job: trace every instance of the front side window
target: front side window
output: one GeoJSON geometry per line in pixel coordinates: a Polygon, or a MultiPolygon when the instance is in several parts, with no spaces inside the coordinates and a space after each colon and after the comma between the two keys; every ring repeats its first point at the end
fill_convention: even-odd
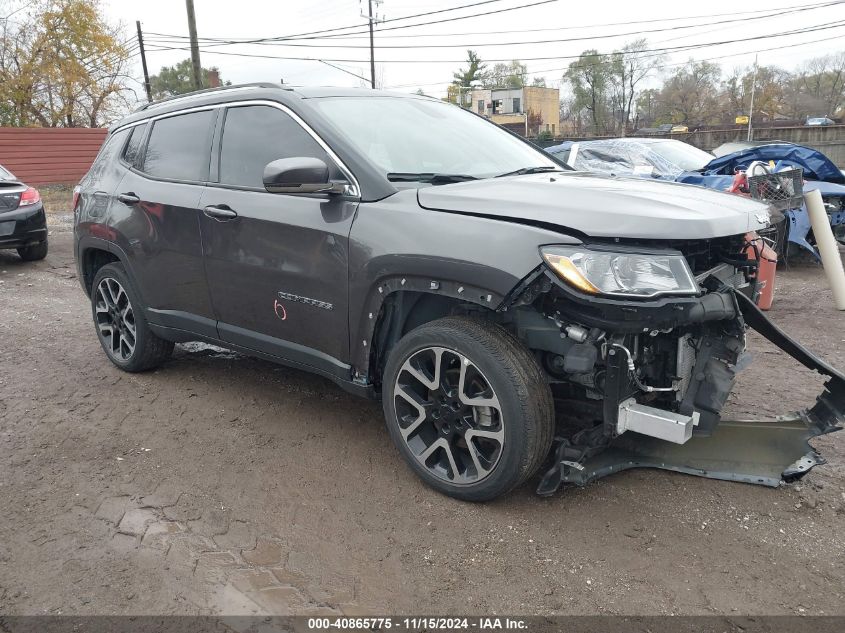
{"type": "Polygon", "coordinates": [[[161,119],[154,122],[144,157],[143,171],[152,176],[171,179],[191,181],[204,181],[207,175],[210,153],[210,134],[214,111],[206,110],[161,119]]]}
{"type": "Polygon", "coordinates": [[[527,168],[561,168],[544,152],[517,138],[498,126],[460,107],[428,99],[392,97],[326,97],[314,99],[315,105],[337,130],[337,134],[342,135],[387,175],[401,173],[425,173],[458,174],[479,178],[485,178],[527,168]]]}
{"type": "Polygon", "coordinates": [[[241,106],[229,108],[226,113],[220,152],[219,181],[224,184],[248,187],[263,188],[263,172],[267,164],[278,159],[297,157],[313,157],[324,161],[331,169],[332,163],[325,151],[297,122],[284,112],[272,106],[241,106]]]}

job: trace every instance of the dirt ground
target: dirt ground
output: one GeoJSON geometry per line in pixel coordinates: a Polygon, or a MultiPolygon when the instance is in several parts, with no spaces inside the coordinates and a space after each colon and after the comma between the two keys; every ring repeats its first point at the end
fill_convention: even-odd
{"type": "MultiPolygon", "coordinates": [[[[630,471],[543,500],[532,493],[536,480],[494,504],[470,505],[438,495],[417,481],[390,444],[378,404],[354,398],[327,381],[308,374],[199,345],[179,346],[172,360],[152,374],[123,374],[108,362],[95,338],[89,307],[76,279],[68,227],[54,224],[47,261],[26,265],[14,253],[0,252],[0,614],[314,614],[319,613],[564,614],[845,614],[845,432],[814,441],[829,461],[799,483],[775,489],[709,480],[661,471],[630,471]]],[[[845,315],[835,312],[821,269],[805,264],[780,273],[773,319],[837,366],[845,368],[845,315]]],[[[812,402],[822,381],[755,337],[751,338],[756,363],[743,374],[730,406],[732,413],[744,417],[786,412],[812,402]]]]}

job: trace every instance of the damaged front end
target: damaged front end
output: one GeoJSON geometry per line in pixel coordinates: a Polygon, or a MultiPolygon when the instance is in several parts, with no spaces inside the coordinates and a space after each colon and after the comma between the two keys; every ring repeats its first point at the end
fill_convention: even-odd
{"type": "MultiPolygon", "coordinates": [[[[557,431],[550,464],[536,492],[551,495],[563,484],[583,485],[614,472],[638,467],[661,468],[705,477],[774,486],[799,478],[824,459],[807,443],[810,438],[842,429],[845,418],[845,377],[780,330],[755,306],[755,261],[743,258],[743,236],[669,244],[672,251],[644,248],[640,245],[600,245],[597,249],[646,253],[673,252],[683,256],[696,288],[694,293],[657,293],[643,298],[618,296],[587,285],[589,274],[580,276],[574,265],[581,253],[569,254],[561,266],[541,266],[508,298],[506,313],[518,336],[539,356],[549,377],[556,400],[557,431]],[[824,390],[812,407],[768,421],[727,421],[720,418],[738,372],[750,362],[744,338],[750,327],[803,365],[828,377],[824,390]]],[[[658,263],[635,264],[642,270],[678,268],[672,258],[663,256],[658,263]]],[[[626,272],[616,259],[606,272],[624,286],[626,272]]]]}

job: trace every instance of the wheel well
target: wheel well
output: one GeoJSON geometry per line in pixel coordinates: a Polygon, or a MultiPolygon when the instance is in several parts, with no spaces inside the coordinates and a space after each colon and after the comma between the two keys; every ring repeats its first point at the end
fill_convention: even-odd
{"type": "Polygon", "coordinates": [[[488,308],[452,297],[425,292],[408,290],[393,292],[385,299],[378,316],[372,338],[372,350],[370,356],[370,373],[377,387],[381,384],[381,377],[390,351],[397,341],[410,331],[428,322],[448,316],[467,314],[473,314],[492,319],[496,313],[488,308]]]}
{"type": "Polygon", "coordinates": [[[84,251],[82,258],[82,270],[84,287],[90,296],[94,279],[100,268],[110,263],[119,261],[119,257],[108,251],[96,248],[91,248],[84,251]]]}

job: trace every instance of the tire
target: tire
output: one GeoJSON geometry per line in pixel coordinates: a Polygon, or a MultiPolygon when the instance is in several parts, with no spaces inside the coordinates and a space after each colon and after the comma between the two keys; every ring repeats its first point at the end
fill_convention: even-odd
{"type": "Polygon", "coordinates": [[[554,426],[554,407],[550,388],[541,369],[529,351],[505,329],[497,325],[466,317],[448,317],[421,325],[407,334],[390,351],[384,374],[382,400],[388,430],[398,449],[413,471],[427,484],[446,495],[468,501],[487,501],[505,494],[534,475],[551,449],[554,426]]]}
{"type": "Polygon", "coordinates": [[[19,255],[24,261],[36,261],[43,260],[46,256],[48,252],[48,243],[46,239],[43,242],[36,244],[16,249],[19,255]]]}
{"type": "Polygon", "coordinates": [[[118,263],[111,263],[100,268],[94,278],[91,294],[92,315],[98,339],[109,359],[119,368],[128,372],[143,372],[157,367],[170,357],[175,344],[157,337],[150,329],[144,317],[142,307],[122,265],[118,263]]]}

